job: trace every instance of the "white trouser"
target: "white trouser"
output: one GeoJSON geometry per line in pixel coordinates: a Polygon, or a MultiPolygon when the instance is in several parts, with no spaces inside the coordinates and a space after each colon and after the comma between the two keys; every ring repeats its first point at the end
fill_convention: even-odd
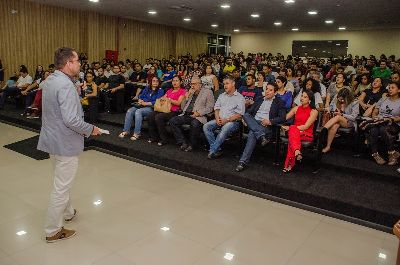
{"type": "Polygon", "coordinates": [[[54,172],[54,184],[53,189],[50,195],[50,200],[47,212],[45,223],[45,232],[47,237],[51,237],[60,231],[63,225],[63,219],[68,219],[72,217],[74,213],[74,209],[71,205],[70,200],[70,190],[72,186],[78,167],[78,156],[68,157],[65,156],[51,155],[51,159],[53,164],[54,172]]]}

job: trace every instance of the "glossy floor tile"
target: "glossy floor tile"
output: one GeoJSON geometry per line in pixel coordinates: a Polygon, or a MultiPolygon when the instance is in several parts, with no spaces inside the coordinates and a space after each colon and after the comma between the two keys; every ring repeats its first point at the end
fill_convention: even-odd
{"type": "Polygon", "coordinates": [[[0,123],[0,265],[229,265],[395,265],[398,241],[395,236],[357,225],[234,191],[153,168],[95,151],[84,152],[80,157],[78,173],[71,194],[72,203],[78,211],[76,219],[65,227],[77,230],[77,236],[68,240],[51,244],[45,243],[43,230],[44,218],[52,185],[52,168],[50,160],[37,161],[4,148],[4,145],[32,137],[35,133],[0,123]]]}

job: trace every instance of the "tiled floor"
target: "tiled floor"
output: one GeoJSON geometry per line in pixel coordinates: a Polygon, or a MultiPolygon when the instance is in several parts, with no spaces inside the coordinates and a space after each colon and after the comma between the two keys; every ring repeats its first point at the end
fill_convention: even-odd
{"type": "Polygon", "coordinates": [[[75,238],[53,244],[45,244],[43,229],[44,216],[52,181],[50,160],[37,161],[4,148],[1,146],[36,135],[31,132],[0,123],[0,265],[154,265],[220,265],[224,264],[241,265],[362,265],[395,264],[398,240],[392,235],[262,199],[201,182],[94,151],[85,152],[80,158],[80,165],[77,178],[72,192],[74,206],[78,209],[77,219],[66,227],[75,229],[79,232],[75,238]],[[27,233],[20,236],[15,233],[23,230],[27,233]],[[98,205],[93,205],[97,201],[103,201],[98,205]]]}

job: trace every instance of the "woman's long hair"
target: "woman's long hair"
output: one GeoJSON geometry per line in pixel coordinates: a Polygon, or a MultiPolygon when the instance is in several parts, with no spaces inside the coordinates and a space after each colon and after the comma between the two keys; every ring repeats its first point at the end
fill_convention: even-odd
{"type": "Polygon", "coordinates": [[[316,109],[315,100],[314,92],[310,90],[305,89],[302,93],[306,93],[310,100],[310,104],[308,105],[312,108],[310,109],[316,109]]]}
{"type": "Polygon", "coordinates": [[[354,96],[352,92],[348,89],[346,88],[344,88],[340,90],[337,95],[337,101],[336,105],[338,106],[339,100],[339,98],[343,98],[345,102],[345,105],[346,107],[350,105],[354,100],[354,96]]]}

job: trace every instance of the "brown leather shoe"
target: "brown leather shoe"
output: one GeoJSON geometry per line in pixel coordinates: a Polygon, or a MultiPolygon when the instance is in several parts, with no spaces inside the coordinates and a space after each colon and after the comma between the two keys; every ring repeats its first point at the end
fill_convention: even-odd
{"type": "Polygon", "coordinates": [[[46,242],[48,243],[52,243],[63,240],[68,239],[76,235],[76,231],[72,230],[65,229],[63,226],[60,231],[56,234],[55,235],[50,237],[46,237],[46,242]]]}
{"type": "Polygon", "coordinates": [[[386,161],[378,154],[380,153],[376,153],[372,154],[372,156],[375,160],[377,164],[382,165],[386,163],[386,161]]]}
{"type": "Polygon", "coordinates": [[[400,157],[400,153],[396,151],[393,151],[388,153],[388,165],[393,166],[391,165],[396,165],[398,162],[398,158],[400,157]]]}

